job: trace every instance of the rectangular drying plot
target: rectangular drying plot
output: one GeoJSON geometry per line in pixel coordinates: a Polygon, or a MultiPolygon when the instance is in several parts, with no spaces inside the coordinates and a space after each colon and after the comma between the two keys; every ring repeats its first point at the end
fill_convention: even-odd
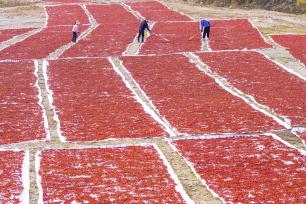
{"type": "Polygon", "coordinates": [[[227,52],[205,53],[198,54],[205,64],[206,64],[215,72],[226,79],[234,86],[246,94],[251,95],[258,102],[269,107],[276,113],[290,119],[293,126],[306,126],[306,85],[305,81],[294,75],[288,72],[259,53],[254,51],[244,52],[237,52],[227,52]]]}
{"type": "Polygon", "coordinates": [[[39,103],[39,91],[36,86],[37,80],[34,74],[35,68],[33,61],[24,61],[22,62],[0,62],[0,74],[1,78],[0,83],[0,105],[1,109],[0,114],[0,144],[9,144],[41,139],[46,139],[46,133],[44,127],[43,111],[39,103]]]}
{"type": "Polygon", "coordinates": [[[242,136],[238,137],[211,139],[179,140],[172,142],[179,151],[190,163],[201,178],[208,186],[212,190],[227,203],[306,203],[306,197],[305,181],[306,173],[306,163],[305,156],[298,151],[287,146],[269,136],[242,136]]]}
{"type": "Polygon", "coordinates": [[[271,36],[274,41],[280,45],[286,48],[290,53],[304,64],[305,67],[306,65],[306,41],[306,35],[297,35],[291,34],[289,35],[273,35],[271,36]]]}
{"type": "MultiPolygon", "coordinates": [[[[51,27],[45,28],[40,32],[27,38],[26,39],[7,48],[1,51],[0,52],[0,60],[13,59],[39,59],[47,57],[51,53],[62,46],[70,42],[72,38],[71,30],[72,28],[68,26],[60,26],[56,27],[51,27]]],[[[85,30],[89,26],[81,26],[80,29],[81,32],[85,30]]]]}
{"type": "Polygon", "coordinates": [[[136,100],[129,89],[125,85],[120,76],[116,74],[108,60],[104,59],[80,59],[51,61],[48,70],[50,87],[53,92],[54,104],[58,113],[61,126],[62,135],[69,141],[87,141],[102,140],[112,138],[138,138],[158,136],[165,136],[166,134],[158,124],[144,111],[142,107],[136,100]]]}
{"type": "Polygon", "coordinates": [[[126,26],[122,24],[105,24],[101,25],[93,31],[85,38],[80,40],[76,45],[65,51],[61,57],[65,58],[74,57],[104,57],[120,55],[127,49],[128,45],[132,42],[136,35],[136,31],[138,28],[138,24],[132,23],[128,25],[130,26],[126,26]]]}
{"type": "Polygon", "coordinates": [[[34,29],[32,28],[22,28],[20,29],[8,29],[0,30],[0,43],[4,42],[5,41],[9,40],[16,36],[27,33],[28,32],[34,29]]]}
{"type": "Polygon", "coordinates": [[[152,30],[152,34],[146,41],[140,50],[140,54],[165,54],[181,52],[190,52],[199,51],[201,48],[201,37],[199,33],[199,24],[195,22],[157,22],[154,26],[152,30]]]}
{"type": "MultiPolygon", "coordinates": [[[[89,11],[93,16],[97,22],[103,26],[106,24],[121,24],[121,29],[124,30],[128,28],[130,24],[139,23],[139,21],[133,14],[128,11],[122,6],[118,4],[110,4],[108,5],[87,5],[87,8],[89,11]]],[[[137,33],[138,29],[134,31],[137,33]]]]}
{"type": "Polygon", "coordinates": [[[77,21],[82,24],[89,24],[88,18],[85,12],[80,5],[58,5],[56,6],[47,6],[46,9],[48,17],[47,19],[48,19],[47,25],[50,26],[59,26],[66,25],[71,26],[71,31],[72,29],[72,25],[77,21]]]}
{"type": "Polygon", "coordinates": [[[176,11],[170,9],[166,6],[157,1],[144,1],[142,2],[133,2],[127,3],[131,8],[141,14],[142,16],[151,21],[157,21],[155,22],[162,21],[191,21],[192,19],[185,15],[176,11]]]}
{"type": "Polygon", "coordinates": [[[196,66],[189,62],[188,58],[182,55],[166,55],[164,56],[148,56],[122,57],[123,64],[130,72],[132,76],[138,83],[152,101],[158,110],[160,114],[168,120],[172,126],[182,133],[194,134],[221,133],[249,132],[260,131],[264,131],[282,128],[275,121],[256,110],[252,108],[241,99],[230,94],[223,89],[212,79],[196,68],[196,66]]]}
{"type": "Polygon", "coordinates": [[[123,147],[85,149],[81,149],[43,150],[37,158],[40,163],[40,168],[38,172],[41,179],[41,202],[53,203],[53,201],[67,203],[77,202],[78,203],[143,203],[185,203],[186,194],[173,175],[171,171],[153,146],[129,146],[123,147]]]}
{"type": "Polygon", "coordinates": [[[28,152],[13,150],[4,150],[0,149],[0,203],[29,203],[29,159],[28,152]]]}
{"type": "Polygon", "coordinates": [[[138,31],[139,20],[120,5],[88,5],[87,8],[92,14],[100,25],[85,38],[79,41],[77,45],[65,51],[62,56],[63,58],[70,57],[104,57],[120,55],[126,50],[128,46],[134,39],[138,31]]]}
{"type": "Polygon", "coordinates": [[[212,50],[219,50],[250,49],[267,48],[271,48],[272,46],[266,43],[263,38],[260,34],[258,30],[254,27],[252,25],[247,19],[239,19],[235,20],[211,20],[211,29],[209,45],[212,50]]]}

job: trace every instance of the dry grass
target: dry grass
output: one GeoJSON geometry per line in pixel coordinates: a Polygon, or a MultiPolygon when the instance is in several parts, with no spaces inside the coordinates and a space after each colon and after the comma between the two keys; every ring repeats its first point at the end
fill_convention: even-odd
{"type": "Polygon", "coordinates": [[[21,6],[33,4],[34,2],[38,2],[37,1],[29,0],[0,0],[0,7],[10,7],[21,6]]]}
{"type": "Polygon", "coordinates": [[[293,27],[287,26],[279,26],[277,27],[258,27],[261,32],[267,34],[281,34],[292,33],[301,34],[305,34],[306,28],[306,26],[297,26],[293,27]]]}
{"type": "Polygon", "coordinates": [[[43,9],[44,8],[39,5],[32,3],[26,3],[22,2],[22,4],[15,4],[5,5],[1,4],[2,0],[0,0],[0,17],[3,16],[7,17],[24,16],[36,16],[40,15],[44,13],[43,9]]]}

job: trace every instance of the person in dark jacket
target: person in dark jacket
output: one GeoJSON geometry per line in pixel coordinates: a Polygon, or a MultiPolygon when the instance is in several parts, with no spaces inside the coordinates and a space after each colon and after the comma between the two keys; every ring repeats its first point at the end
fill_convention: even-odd
{"type": "Polygon", "coordinates": [[[148,22],[146,19],[142,21],[139,28],[138,41],[139,42],[143,43],[144,41],[144,35],[146,28],[151,34],[151,31],[148,24],[148,22]]]}
{"type": "Polygon", "coordinates": [[[201,27],[201,32],[203,32],[203,38],[204,40],[206,36],[208,40],[209,39],[210,27],[210,22],[208,20],[204,19],[202,19],[200,23],[201,27]]]}

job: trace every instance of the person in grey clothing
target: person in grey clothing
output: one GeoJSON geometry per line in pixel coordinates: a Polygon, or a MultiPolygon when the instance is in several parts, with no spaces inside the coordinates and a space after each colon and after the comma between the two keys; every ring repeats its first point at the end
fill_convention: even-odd
{"type": "Polygon", "coordinates": [[[72,31],[72,42],[76,42],[78,35],[78,31],[79,33],[78,28],[79,30],[78,25],[78,23],[77,20],[73,26],[72,31]]]}

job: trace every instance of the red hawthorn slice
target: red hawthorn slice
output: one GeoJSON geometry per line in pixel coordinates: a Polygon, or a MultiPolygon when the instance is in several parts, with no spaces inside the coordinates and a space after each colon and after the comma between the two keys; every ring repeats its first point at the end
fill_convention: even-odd
{"type": "Polygon", "coordinates": [[[257,29],[252,26],[250,22],[246,19],[238,19],[236,20],[211,20],[211,29],[209,45],[212,50],[223,50],[246,49],[269,48],[273,46],[267,44],[261,36],[257,29]]]}
{"type": "Polygon", "coordinates": [[[54,104],[58,112],[61,125],[61,130],[64,136],[70,141],[82,141],[101,140],[111,138],[129,138],[134,137],[139,138],[157,136],[165,136],[166,134],[161,128],[149,115],[145,113],[141,105],[137,103],[134,97],[130,91],[125,85],[120,76],[116,74],[111,65],[106,59],[76,59],[72,60],[64,60],[50,61],[50,66],[48,67],[49,81],[54,99],[54,104]]]}
{"type": "Polygon", "coordinates": [[[156,21],[191,21],[192,19],[176,11],[170,9],[157,1],[145,1],[143,2],[133,2],[127,3],[132,9],[138,12],[147,19],[149,20],[156,21]]]}
{"type": "Polygon", "coordinates": [[[305,67],[306,65],[306,54],[305,56],[306,50],[306,35],[295,35],[292,34],[288,35],[272,35],[272,38],[275,42],[289,50],[290,53],[304,64],[305,67]]]}
{"type": "Polygon", "coordinates": [[[195,22],[157,22],[154,27],[152,31],[153,35],[146,39],[146,41],[140,50],[140,54],[165,54],[179,52],[188,52],[199,51],[201,48],[201,40],[199,32],[199,24],[195,22]]]}
{"type": "Polygon", "coordinates": [[[1,78],[0,83],[0,102],[1,106],[0,117],[0,144],[6,144],[22,142],[40,139],[44,139],[46,137],[44,128],[42,110],[39,104],[39,99],[37,95],[39,94],[38,89],[35,87],[36,79],[34,75],[34,69],[35,69],[33,61],[24,61],[22,62],[0,62],[0,74],[1,78]]]}
{"type": "Polygon", "coordinates": [[[230,83],[243,92],[254,97],[256,101],[269,107],[277,113],[290,119],[293,126],[306,126],[306,85],[305,81],[296,76],[291,74],[276,64],[266,58],[258,52],[248,51],[250,52],[229,52],[207,53],[198,54],[203,61],[205,63],[214,71],[223,77],[227,79],[230,83]]]}
{"type": "Polygon", "coordinates": [[[166,55],[164,56],[148,56],[122,57],[123,64],[129,70],[133,77],[140,85],[157,108],[162,116],[164,116],[179,132],[191,134],[224,133],[263,131],[274,129],[281,129],[282,127],[269,117],[252,108],[241,99],[227,92],[222,88],[212,79],[199,70],[190,62],[188,58],[182,55],[166,55]]]}
{"type": "Polygon", "coordinates": [[[163,162],[154,148],[150,146],[145,147],[141,146],[130,146],[130,147],[90,149],[50,150],[44,150],[41,154],[41,160],[39,173],[41,177],[41,182],[43,193],[43,201],[49,203],[53,201],[67,203],[75,202],[84,203],[181,203],[185,203],[181,195],[175,190],[176,184],[171,178],[163,162]]]}
{"type": "Polygon", "coordinates": [[[0,150],[0,203],[17,203],[26,202],[25,198],[23,198],[23,194],[22,196],[24,190],[22,178],[22,170],[25,153],[22,151],[0,150]]]}
{"type": "MultiPolygon", "coordinates": [[[[47,57],[51,53],[62,46],[70,42],[72,38],[72,27],[68,26],[61,26],[57,27],[49,27],[44,29],[40,32],[27,38],[24,40],[5,49],[0,52],[0,60],[13,59],[39,59],[47,57]]],[[[88,28],[88,26],[81,26],[80,31],[82,32],[88,28]]]]}
{"type": "Polygon", "coordinates": [[[191,162],[196,171],[209,187],[227,202],[236,203],[306,203],[306,197],[305,181],[306,173],[306,162],[305,157],[300,152],[285,145],[269,136],[244,136],[244,137],[209,139],[180,140],[173,142],[179,151],[187,160],[191,162]]]}
{"type": "Polygon", "coordinates": [[[78,5],[61,5],[57,6],[50,6],[46,7],[48,18],[48,26],[68,25],[73,25],[77,20],[82,24],[89,24],[88,18],[86,15],[84,10],[78,5]]]}
{"type": "MultiPolygon", "coordinates": [[[[122,6],[118,4],[113,4],[109,5],[88,5],[87,8],[96,20],[96,21],[102,25],[102,27],[106,24],[121,24],[121,29],[124,30],[129,29],[130,24],[135,24],[139,23],[139,21],[133,14],[128,11],[122,6]]],[[[137,29],[133,32],[135,32],[135,36],[138,31],[138,26],[137,29]]],[[[113,35],[115,36],[116,34],[114,31],[113,35]]]]}
{"type": "Polygon", "coordinates": [[[28,32],[34,29],[32,28],[23,28],[19,29],[10,29],[0,30],[0,43],[1,43],[5,41],[9,40],[14,37],[18,35],[20,35],[28,32]]]}
{"type": "Polygon", "coordinates": [[[121,55],[125,51],[128,46],[133,40],[136,34],[135,30],[137,30],[139,25],[134,23],[123,29],[122,28],[123,24],[107,24],[101,25],[93,31],[85,38],[79,41],[76,45],[64,52],[63,57],[105,57],[117,55],[121,55]]]}

